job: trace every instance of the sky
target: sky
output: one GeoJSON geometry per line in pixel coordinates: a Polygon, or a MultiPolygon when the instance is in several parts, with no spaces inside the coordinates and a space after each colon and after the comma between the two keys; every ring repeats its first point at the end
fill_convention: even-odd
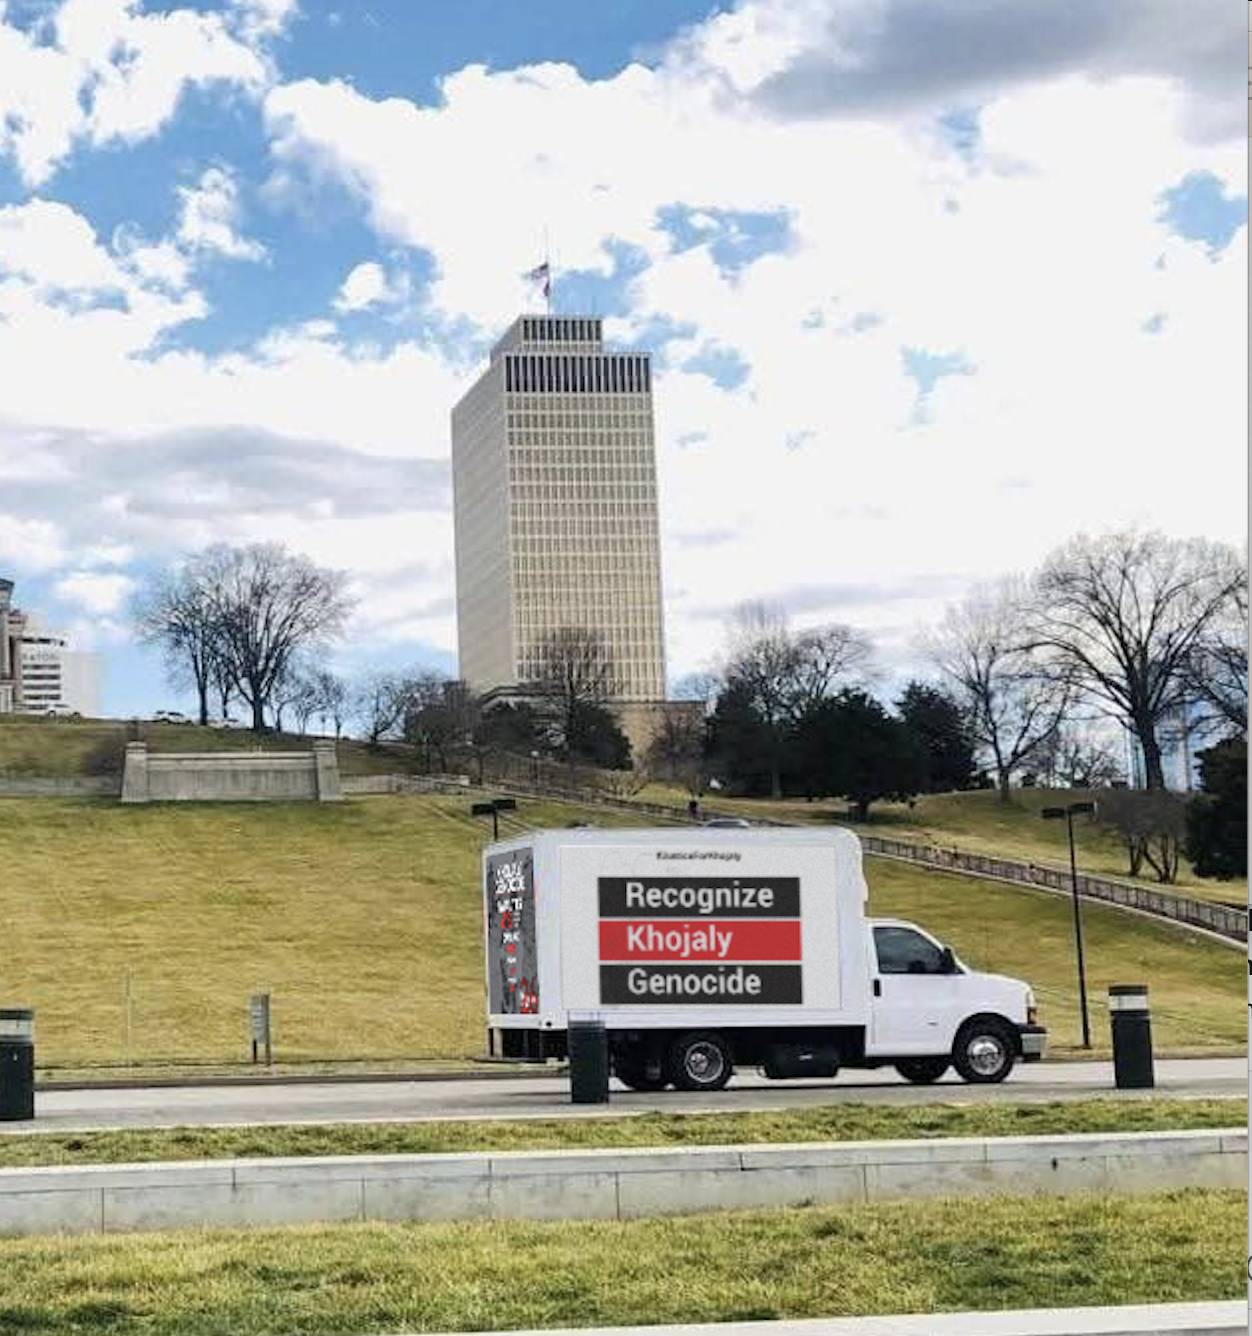
{"type": "Polygon", "coordinates": [[[277,540],[349,575],[359,603],[339,667],[457,666],[448,415],[506,324],[543,301],[521,274],[550,255],[557,312],[601,314],[610,343],[653,351],[668,664],[672,680],[717,664],[729,610],[748,597],[785,605],[797,627],[846,621],[872,634],[888,681],[915,669],[914,635],[978,582],[1031,568],[1071,534],[1136,527],[1240,541],[1246,529],[1246,13],[1228,0],[659,0],[0,0],[0,573],[17,581],[16,600],[104,657],[106,713],[131,715],[178,703],[155,657],[132,642],[127,603],[144,579],[209,543],[277,540]]]}

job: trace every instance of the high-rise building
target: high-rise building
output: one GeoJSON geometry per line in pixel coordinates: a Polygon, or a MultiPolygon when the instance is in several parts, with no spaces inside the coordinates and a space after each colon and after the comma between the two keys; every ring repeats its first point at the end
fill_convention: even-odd
{"type": "Polygon", "coordinates": [[[599,317],[535,315],[517,318],[494,347],[485,370],[452,411],[452,443],[460,675],[478,692],[523,686],[538,676],[540,648],[548,635],[568,626],[601,634],[618,679],[615,699],[623,706],[663,701],[665,684],[658,516],[650,355],[605,349],[599,317]]]}

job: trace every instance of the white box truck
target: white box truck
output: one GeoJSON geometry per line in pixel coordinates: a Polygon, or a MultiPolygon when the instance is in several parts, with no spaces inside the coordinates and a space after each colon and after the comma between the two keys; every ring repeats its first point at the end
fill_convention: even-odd
{"type": "Polygon", "coordinates": [[[934,1082],[952,1065],[967,1082],[1000,1082],[1020,1060],[1039,1060],[1047,1042],[1028,983],[971,970],[921,927],[894,919],[868,919],[860,843],[851,832],[835,829],[681,829],[573,829],[538,832],[487,846],[484,861],[489,1050],[496,1056],[539,1060],[566,1056],[569,1021],[602,1021],[616,1077],[636,1090],[715,1090],[724,1085],[737,1066],[759,1067],[770,1077],[834,1076],[840,1068],[893,1066],[910,1082],[934,1082]]]}

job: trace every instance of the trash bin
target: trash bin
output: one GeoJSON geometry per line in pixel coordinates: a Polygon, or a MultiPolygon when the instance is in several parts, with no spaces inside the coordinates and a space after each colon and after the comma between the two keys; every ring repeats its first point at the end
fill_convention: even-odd
{"type": "Polygon", "coordinates": [[[1109,1003],[1116,1088],[1121,1089],[1145,1089],[1154,1087],[1154,1072],[1147,984],[1114,985],[1109,988],[1109,1003]]]}
{"type": "Polygon", "coordinates": [[[7,1121],[29,1120],[34,1118],[34,1011],[26,1008],[0,1008],[0,1120],[7,1121]]]}
{"type": "Polygon", "coordinates": [[[609,1103],[609,1057],[606,1031],[603,1022],[596,1020],[575,1020],[571,1018],[568,1031],[568,1049],[571,1103],[609,1103]]]}

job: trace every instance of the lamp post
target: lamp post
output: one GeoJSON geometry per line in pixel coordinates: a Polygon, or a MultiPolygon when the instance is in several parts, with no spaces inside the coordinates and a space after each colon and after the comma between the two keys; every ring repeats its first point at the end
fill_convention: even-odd
{"type": "Polygon", "coordinates": [[[499,836],[498,821],[499,811],[516,811],[516,801],[512,798],[495,798],[488,802],[472,804],[471,815],[476,816],[482,816],[491,815],[493,824],[493,842],[498,841],[499,836]]]}
{"type": "Polygon", "coordinates": [[[1044,820],[1065,818],[1067,827],[1071,872],[1072,902],[1082,1025],[1082,1046],[1088,1050],[1091,1046],[1080,906],[1073,827],[1073,815],[1078,814],[1095,815],[1097,805],[1091,801],[1069,803],[1062,807],[1044,807],[1040,813],[1044,820]]]}

